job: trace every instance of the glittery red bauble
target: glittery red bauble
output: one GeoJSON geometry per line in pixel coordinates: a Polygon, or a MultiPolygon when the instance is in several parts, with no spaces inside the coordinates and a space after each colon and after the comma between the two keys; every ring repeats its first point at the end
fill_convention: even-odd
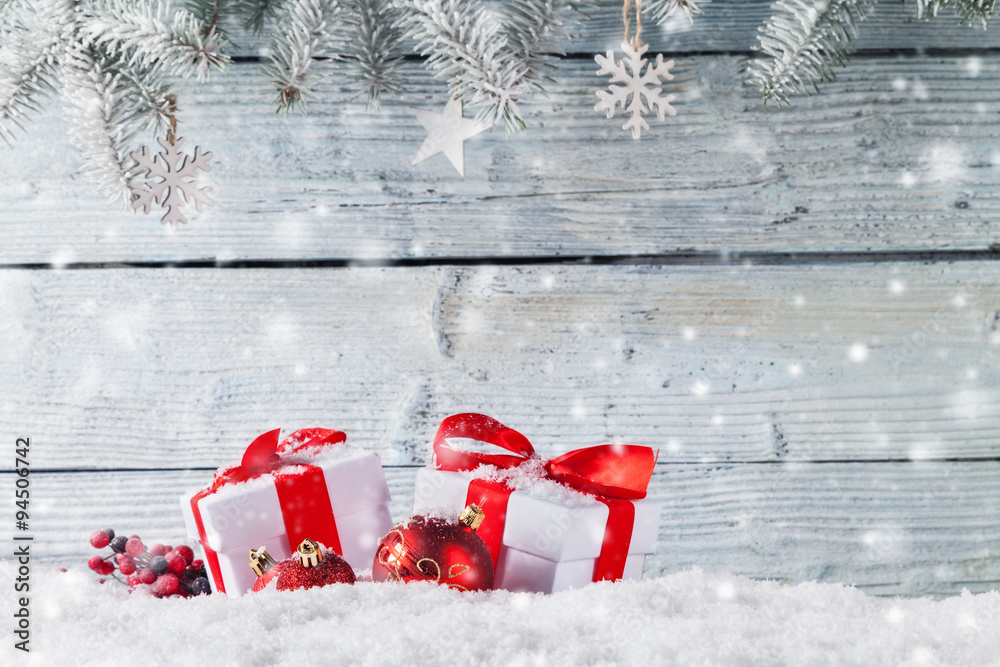
{"type": "Polygon", "coordinates": [[[263,589],[274,579],[278,576],[288,563],[288,561],[283,561],[278,563],[277,563],[258,577],[253,586],[252,591],[255,593],[263,589]]]}
{"type": "Polygon", "coordinates": [[[342,557],[332,550],[326,550],[323,554],[323,558],[315,567],[305,567],[294,555],[277,566],[283,566],[277,577],[277,590],[293,590],[324,586],[328,584],[339,583],[353,584],[356,580],[356,576],[350,566],[342,557]]]}
{"type": "Polygon", "coordinates": [[[432,581],[462,590],[490,590],[493,584],[494,570],[490,554],[485,544],[472,528],[453,520],[415,516],[394,526],[381,540],[374,559],[372,576],[374,581],[392,580],[411,581],[432,581]]]}

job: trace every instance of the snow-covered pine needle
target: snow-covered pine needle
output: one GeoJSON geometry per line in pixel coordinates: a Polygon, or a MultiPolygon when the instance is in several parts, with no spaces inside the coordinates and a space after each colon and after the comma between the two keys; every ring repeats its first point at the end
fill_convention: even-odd
{"type": "Polygon", "coordinates": [[[367,94],[366,109],[380,110],[382,93],[401,94],[402,82],[399,70],[403,63],[403,30],[399,27],[400,13],[390,0],[349,0],[343,21],[351,30],[344,42],[345,54],[356,78],[366,84],[367,94]]]}
{"type": "MultiPolygon", "coordinates": [[[[5,17],[6,13],[16,4],[16,0],[0,0],[0,25],[2,27],[5,17]]],[[[0,35],[3,31],[3,28],[0,26],[0,35]]],[[[4,42],[0,42],[1,45],[4,42]]]]}
{"type": "Polygon", "coordinates": [[[335,0],[290,0],[285,13],[279,19],[273,30],[270,45],[272,65],[262,68],[265,75],[269,77],[278,92],[277,103],[279,112],[286,112],[298,105],[304,107],[314,96],[311,89],[320,76],[312,68],[314,59],[328,56],[327,50],[334,37],[335,24],[334,20],[340,10],[335,0]]]}
{"type": "Polygon", "coordinates": [[[10,0],[5,7],[4,27],[0,31],[0,136],[8,143],[13,142],[15,129],[24,131],[23,118],[30,112],[36,112],[40,109],[39,98],[55,91],[58,75],[58,61],[63,56],[67,44],[72,42],[75,28],[73,5],[69,0],[39,0],[29,3],[10,0]]]}
{"type": "Polygon", "coordinates": [[[695,15],[703,13],[699,5],[709,4],[712,0],[699,0],[699,3],[692,0],[652,0],[648,4],[643,6],[643,10],[649,13],[656,23],[662,23],[674,14],[677,10],[681,10],[691,21],[695,15]]]}
{"type": "Polygon", "coordinates": [[[171,126],[171,116],[176,112],[170,100],[171,90],[164,80],[163,74],[159,65],[138,67],[114,58],[108,61],[107,70],[120,76],[118,81],[123,90],[122,98],[123,106],[121,118],[128,126],[136,128],[132,136],[145,129],[151,128],[158,134],[165,134],[171,126]]]}
{"type": "Polygon", "coordinates": [[[67,99],[75,106],[68,112],[73,121],[72,136],[75,144],[82,153],[84,164],[82,172],[109,194],[109,203],[119,199],[126,205],[131,199],[130,183],[134,177],[134,161],[129,155],[129,144],[141,126],[136,122],[136,112],[128,98],[133,88],[122,83],[122,73],[109,65],[109,61],[90,45],[77,44],[66,59],[63,78],[67,99]]]}
{"type": "Polygon", "coordinates": [[[787,104],[789,93],[807,92],[807,83],[818,90],[818,84],[836,80],[832,65],[843,66],[847,61],[847,52],[857,34],[857,23],[865,18],[864,8],[872,6],[875,0],[821,0],[817,2],[806,0],[780,0],[774,5],[775,15],[760,29],[758,50],[770,57],[752,60],[748,69],[750,77],[747,83],[759,87],[766,103],[770,99],[787,104]]]}
{"type": "Polygon", "coordinates": [[[996,8],[996,0],[916,0],[918,18],[925,19],[935,18],[941,10],[949,5],[954,6],[955,11],[963,24],[970,24],[976,22],[981,22],[985,30],[987,21],[993,14],[996,8]]]}
{"type": "Polygon", "coordinates": [[[195,16],[185,9],[172,10],[167,3],[156,0],[100,0],[89,10],[83,31],[96,45],[127,57],[133,64],[146,65],[159,63],[175,75],[186,77],[196,74],[199,80],[206,80],[212,67],[222,69],[229,61],[229,57],[220,51],[223,41],[217,27],[204,25],[195,16]]]}
{"type": "Polygon", "coordinates": [[[217,32],[221,44],[230,45],[231,41],[225,29],[225,19],[230,16],[235,16],[235,12],[239,9],[238,4],[233,0],[186,0],[184,6],[188,13],[195,18],[198,24],[202,26],[202,33],[207,34],[212,31],[217,32]]]}
{"type": "Polygon", "coordinates": [[[569,35],[568,23],[574,18],[582,18],[581,10],[584,3],[572,0],[516,0],[505,7],[504,35],[511,51],[520,62],[520,68],[524,70],[525,81],[541,88],[539,79],[544,71],[553,69],[557,57],[566,54],[561,44],[569,35]]]}
{"type": "Polygon", "coordinates": [[[232,14],[243,18],[245,27],[257,35],[261,35],[266,24],[276,19],[280,14],[284,4],[282,0],[230,0],[232,7],[232,14]]]}
{"type": "Polygon", "coordinates": [[[473,105],[482,107],[477,119],[490,125],[502,120],[508,132],[524,128],[524,123],[517,105],[517,99],[524,91],[525,65],[511,57],[500,24],[490,16],[480,4],[471,0],[402,0],[401,5],[411,12],[405,23],[429,57],[427,63],[439,75],[448,79],[450,93],[473,105]]]}

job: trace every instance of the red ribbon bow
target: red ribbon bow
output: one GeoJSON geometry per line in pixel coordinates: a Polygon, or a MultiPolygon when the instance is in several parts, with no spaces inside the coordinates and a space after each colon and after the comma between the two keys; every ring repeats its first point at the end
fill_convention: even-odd
{"type": "Polygon", "coordinates": [[[273,472],[281,467],[281,455],[296,452],[315,447],[323,447],[347,441],[346,434],[340,431],[318,428],[309,428],[294,432],[279,445],[279,428],[258,436],[246,449],[239,465],[217,472],[212,487],[212,492],[225,485],[242,482],[273,472]]]}
{"type": "MultiPolygon", "coordinates": [[[[609,508],[609,517],[593,580],[618,580],[623,574],[634,523],[634,506],[629,500],[645,498],[657,456],[650,447],[631,445],[600,445],[571,451],[545,463],[544,468],[549,478],[578,490],[592,494],[609,508]]],[[[483,463],[505,469],[519,466],[535,456],[534,448],[524,435],[485,415],[472,413],[449,416],[441,423],[433,444],[435,468],[450,471],[473,470],[483,463]],[[450,438],[467,438],[494,445],[513,454],[488,454],[452,448],[446,441],[450,438]]],[[[496,569],[506,518],[507,501],[513,491],[503,483],[476,479],[470,483],[466,503],[474,502],[486,492],[499,497],[500,507],[494,506],[477,532],[488,546],[496,569]]]]}
{"type": "Polygon", "coordinates": [[[239,465],[218,472],[210,487],[192,496],[191,505],[208,566],[218,592],[226,592],[217,553],[209,546],[202,516],[198,503],[203,498],[214,493],[223,486],[242,482],[273,473],[283,519],[291,549],[307,537],[321,542],[338,553],[342,552],[341,545],[322,469],[316,466],[294,463],[306,469],[300,474],[282,474],[281,469],[287,464],[282,461],[282,455],[317,447],[325,447],[346,441],[346,433],[328,429],[313,428],[296,431],[279,444],[280,428],[258,436],[246,449],[239,465]]]}

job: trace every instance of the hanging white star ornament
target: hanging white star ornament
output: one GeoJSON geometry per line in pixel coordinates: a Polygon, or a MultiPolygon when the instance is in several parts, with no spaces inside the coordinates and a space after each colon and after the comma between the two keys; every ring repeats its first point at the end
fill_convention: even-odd
{"type": "Polygon", "coordinates": [[[414,108],[410,108],[424,128],[428,131],[428,135],[410,165],[415,165],[442,152],[464,178],[464,142],[469,139],[491,128],[491,126],[463,117],[463,105],[461,100],[452,98],[446,105],[442,112],[435,112],[414,108]]]}
{"type": "Polygon", "coordinates": [[[649,46],[642,43],[636,51],[627,41],[621,45],[626,56],[619,62],[615,62],[612,51],[607,51],[607,57],[597,54],[594,59],[601,67],[597,75],[611,75],[610,91],[596,91],[601,100],[594,107],[596,111],[606,111],[608,119],[614,117],[616,104],[631,115],[621,127],[631,130],[634,138],[639,140],[641,129],[650,129],[643,116],[655,107],[659,120],[663,122],[665,114],[675,117],[676,111],[669,103],[675,99],[675,95],[669,94],[661,97],[660,78],[670,81],[675,77],[669,72],[675,63],[674,59],[664,62],[661,53],[656,56],[655,64],[649,64],[644,56],[649,46]],[[615,83],[625,83],[625,86],[616,86],[615,83]]]}

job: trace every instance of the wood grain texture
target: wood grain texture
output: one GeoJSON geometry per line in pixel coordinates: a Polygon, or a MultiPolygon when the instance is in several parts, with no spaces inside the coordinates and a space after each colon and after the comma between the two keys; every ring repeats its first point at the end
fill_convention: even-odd
{"type": "Polygon", "coordinates": [[[984,249],[1000,240],[995,220],[1000,219],[1000,54],[975,56],[892,56],[860,58],[818,97],[798,99],[789,110],[765,109],[743,81],[744,58],[711,55],[681,59],[666,90],[677,94],[678,116],[654,125],[639,142],[593,109],[600,81],[590,60],[567,62],[547,98],[527,106],[528,131],[506,139],[499,129],[467,142],[465,180],[440,156],[412,168],[409,164],[427,134],[407,107],[440,108],[443,89],[411,62],[414,83],[403,100],[389,100],[381,113],[366,113],[352,91],[327,82],[306,116],[275,117],[263,92],[267,87],[255,64],[244,63],[206,86],[181,90],[181,134],[214,153],[212,178],[217,204],[174,235],[164,230],[157,218],[103,209],[104,199],[86,179],[74,176],[78,157],[66,146],[67,124],[52,112],[39,119],[15,150],[0,150],[0,197],[4,235],[0,263],[344,258],[355,259],[657,254],[679,252],[811,252],[984,249]]]}
{"type": "Polygon", "coordinates": [[[665,462],[997,458],[1000,427],[1000,262],[782,266],[546,266],[311,269],[0,271],[0,377],[0,408],[5,425],[38,438],[35,465],[46,468],[215,466],[237,458],[254,435],[274,427],[334,426],[348,432],[352,443],[380,452],[386,464],[424,464],[439,420],[455,412],[482,411],[527,434],[542,451],[555,452],[611,440],[656,446],[665,462]]]}
{"type": "MultiPolygon", "coordinates": [[[[757,47],[758,30],[773,13],[773,0],[715,0],[702,6],[703,14],[690,21],[679,13],[658,26],[647,13],[642,33],[651,50],[672,53],[745,52],[757,47]]],[[[859,51],[895,49],[988,49],[1000,46],[1000,39],[994,30],[984,31],[980,25],[962,26],[950,8],[933,21],[918,20],[915,3],[898,3],[880,3],[866,10],[867,20],[859,24],[859,35],[855,45],[859,51]]],[[[621,15],[622,3],[615,0],[596,0],[587,10],[587,19],[571,22],[572,38],[561,45],[570,54],[590,54],[618,48],[624,35],[621,15]]],[[[267,42],[236,29],[231,36],[236,45],[234,52],[245,57],[259,56],[267,47],[267,42]]]]}
{"type": "MultiPolygon", "coordinates": [[[[792,582],[815,581],[850,583],[875,594],[933,595],[954,594],[965,588],[978,593],[1000,586],[1000,487],[995,482],[1000,464],[925,462],[898,463],[715,465],[658,465],[649,494],[663,501],[658,552],[647,562],[646,577],[681,571],[694,566],[792,582]]],[[[91,530],[111,526],[124,533],[139,533],[146,541],[186,542],[177,499],[180,494],[208,482],[210,471],[152,471],[101,473],[35,474],[32,478],[36,559],[56,566],[81,565],[94,552],[86,540],[91,530]]],[[[395,521],[409,516],[415,471],[412,467],[385,469],[393,499],[391,510],[395,521]]],[[[0,487],[7,493],[15,476],[2,473],[0,487]]]]}

